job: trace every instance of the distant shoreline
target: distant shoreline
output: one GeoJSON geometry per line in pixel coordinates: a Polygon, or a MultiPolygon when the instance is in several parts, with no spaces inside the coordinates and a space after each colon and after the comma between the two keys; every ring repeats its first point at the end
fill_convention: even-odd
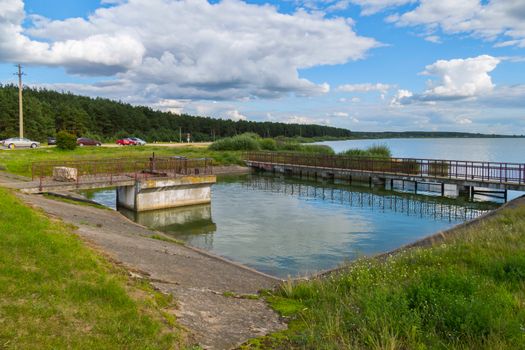
{"type": "Polygon", "coordinates": [[[352,132],[351,137],[347,140],[371,139],[375,139],[414,138],[419,138],[417,139],[426,138],[498,138],[525,138],[525,135],[508,135],[490,134],[468,133],[444,132],[390,132],[352,132]]]}

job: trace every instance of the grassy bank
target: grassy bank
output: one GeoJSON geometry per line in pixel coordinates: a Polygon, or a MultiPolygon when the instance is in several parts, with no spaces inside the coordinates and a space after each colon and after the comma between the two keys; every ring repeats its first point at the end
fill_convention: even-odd
{"type": "Polygon", "coordinates": [[[8,191],[0,189],[0,275],[0,348],[39,349],[75,348],[80,349],[157,349],[180,348],[182,343],[181,331],[177,327],[173,316],[162,308],[174,308],[172,299],[156,292],[145,282],[131,281],[123,270],[112,265],[108,261],[85,246],[81,240],[71,233],[71,228],[59,222],[52,221],[24,205],[8,191]]]}
{"type": "Polygon", "coordinates": [[[352,265],[342,274],[319,280],[286,285],[269,299],[273,307],[292,320],[288,331],[252,341],[246,348],[251,349],[281,348],[336,349],[348,348],[366,349],[525,349],[525,205],[517,208],[503,210],[500,214],[478,226],[459,230],[458,235],[430,248],[414,249],[382,261],[364,259],[352,265]]]}
{"type": "Polygon", "coordinates": [[[147,146],[143,147],[80,147],[72,151],[61,150],[55,147],[50,148],[28,149],[11,151],[5,150],[0,150],[0,167],[4,167],[7,171],[15,174],[27,176],[31,175],[31,163],[36,161],[57,160],[90,159],[144,157],[150,157],[154,151],[156,156],[185,156],[191,158],[199,158],[203,157],[212,158],[216,165],[220,165],[241,164],[241,152],[231,151],[226,152],[209,150],[201,147],[177,147],[177,148],[153,146],[147,146]]]}

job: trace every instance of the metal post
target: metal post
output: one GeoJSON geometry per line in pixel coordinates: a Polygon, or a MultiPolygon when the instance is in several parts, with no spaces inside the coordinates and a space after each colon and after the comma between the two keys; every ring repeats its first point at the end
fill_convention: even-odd
{"type": "Polygon", "coordinates": [[[18,75],[19,81],[19,134],[20,138],[23,138],[24,136],[23,114],[23,92],[22,75],[23,75],[22,71],[22,67],[19,63],[17,66],[19,71],[15,74],[18,75]]]}

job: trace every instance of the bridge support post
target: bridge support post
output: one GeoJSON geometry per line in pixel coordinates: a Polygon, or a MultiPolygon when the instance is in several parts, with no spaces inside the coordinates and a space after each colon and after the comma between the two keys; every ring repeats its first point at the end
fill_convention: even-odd
{"type": "Polygon", "coordinates": [[[467,185],[463,186],[461,186],[458,191],[460,195],[466,195],[469,200],[473,198],[474,194],[473,186],[467,185]]]}
{"type": "Polygon", "coordinates": [[[216,177],[211,174],[206,176],[188,176],[171,179],[137,180],[133,186],[122,186],[117,188],[117,204],[122,207],[138,212],[153,210],[170,208],[200,204],[206,204],[211,202],[211,187],[216,181],[216,177]]]}

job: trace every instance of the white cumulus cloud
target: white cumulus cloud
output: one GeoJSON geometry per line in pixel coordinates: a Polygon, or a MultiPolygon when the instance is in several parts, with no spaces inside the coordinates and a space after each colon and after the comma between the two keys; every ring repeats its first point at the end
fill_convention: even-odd
{"type": "Polygon", "coordinates": [[[30,39],[25,33],[21,23],[25,20],[24,5],[21,0],[0,0],[0,61],[46,65],[51,66],[62,66],[72,73],[103,74],[112,74],[132,68],[140,64],[145,50],[142,44],[129,34],[120,31],[103,33],[94,33],[80,37],[61,40],[37,41],[30,39]]]}
{"type": "MultiPolygon", "coordinates": [[[[128,95],[138,95],[145,99],[199,99],[218,100],[281,97],[291,93],[300,96],[325,94],[331,89],[327,83],[317,84],[299,76],[299,70],[321,65],[341,64],[364,58],[369,50],[380,45],[376,40],[357,35],[351,25],[351,21],[341,18],[329,18],[301,11],[291,14],[280,13],[275,6],[248,4],[239,0],[223,0],[217,3],[210,3],[205,0],[184,0],[178,1],[152,0],[104,1],[112,6],[99,8],[87,18],[70,18],[62,20],[52,20],[36,15],[25,17],[22,0],[0,0],[0,61],[62,66],[71,72],[89,75],[115,75],[120,84],[128,89],[128,95]],[[21,23],[29,18],[33,25],[25,29],[21,23]]],[[[97,86],[96,90],[103,92],[105,87],[97,86]]]]}
{"type": "Polygon", "coordinates": [[[228,119],[230,119],[234,121],[246,120],[248,119],[245,115],[241,114],[238,110],[234,109],[236,110],[231,110],[226,112],[225,115],[226,115],[228,119]]]}
{"type": "Polygon", "coordinates": [[[398,106],[402,104],[404,99],[408,99],[412,97],[414,95],[411,91],[403,89],[399,89],[391,101],[390,105],[398,106]]]}
{"type": "Polygon", "coordinates": [[[440,60],[430,65],[426,66],[425,70],[422,74],[426,75],[437,76],[440,81],[434,86],[425,91],[424,95],[439,97],[456,97],[461,98],[468,97],[472,97],[491,92],[495,88],[489,73],[495,69],[500,62],[500,59],[487,55],[482,55],[474,58],[444,60],[440,60]]]}
{"type": "Polygon", "coordinates": [[[406,11],[397,13],[386,18],[388,22],[392,22],[399,26],[412,26],[423,27],[425,32],[435,32],[440,29],[445,33],[450,34],[466,33],[490,41],[496,41],[495,46],[512,46],[525,47],[525,0],[490,0],[486,1],[478,0],[416,0],[417,6],[406,11]]]}
{"type": "Polygon", "coordinates": [[[362,15],[371,15],[390,7],[396,7],[416,2],[418,0],[351,0],[354,4],[362,6],[362,15]]]}
{"type": "Polygon", "coordinates": [[[293,115],[291,116],[286,117],[281,120],[285,123],[294,124],[317,124],[328,125],[330,124],[330,120],[325,118],[317,118],[306,116],[293,115]]]}
{"type": "Polygon", "coordinates": [[[379,83],[371,84],[373,83],[364,83],[360,84],[350,84],[340,85],[337,89],[337,91],[346,92],[359,92],[364,93],[368,92],[377,91],[383,93],[383,94],[387,92],[392,86],[387,84],[379,83]]]}

